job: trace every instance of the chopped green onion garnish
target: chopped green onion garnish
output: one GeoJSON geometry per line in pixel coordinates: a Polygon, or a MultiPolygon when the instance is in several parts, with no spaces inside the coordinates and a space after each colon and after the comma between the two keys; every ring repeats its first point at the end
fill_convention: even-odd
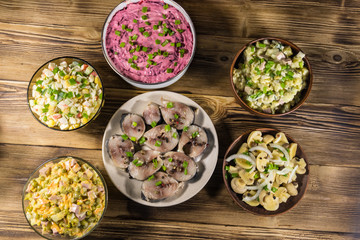
{"type": "Polygon", "coordinates": [[[36,90],[37,92],[41,93],[42,89],[41,87],[37,87],[36,90]]]}
{"type": "Polygon", "coordinates": [[[153,30],[158,30],[159,26],[157,25],[153,25],[153,30]]]}
{"type": "Polygon", "coordinates": [[[274,187],[273,188],[272,186],[271,191],[275,193],[278,189],[274,187]]]}
{"type": "Polygon", "coordinates": [[[259,42],[259,47],[263,48],[266,47],[266,44],[260,43],[259,42]]]}
{"type": "Polygon", "coordinates": [[[156,147],[160,147],[162,144],[162,142],[157,140],[155,144],[156,147]]]}
{"type": "Polygon", "coordinates": [[[147,20],[148,18],[148,16],[144,15],[141,17],[143,20],[147,20]]]}
{"type": "Polygon", "coordinates": [[[156,158],[152,160],[153,164],[154,164],[154,168],[157,168],[158,164],[158,162],[156,158]]]}
{"type": "Polygon", "coordinates": [[[189,127],[187,126],[186,125],[183,129],[183,131],[186,131],[184,132],[188,131],[189,127]]]}
{"type": "Polygon", "coordinates": [[[122,29],[125,30],[126,29],[126,25],[122,24],[122,29]]]}
{"type": "Polygon", "coordinates": [[[284,90],[280,89],[282,90],[279,90],[279,94],[282,95],[284,94],[284,90]]]}
{"type": "Polygon", "coordinates": [[[178,119],[179,117],[179,115],[175,113],[174,116],[175,119],[178,119]]]}
{"type": "Polygon", "coordinates": [[[114,54],[117,55],[118,55],[118,52],[115,51],[114,54]]]}
{"type": "Polygon", "coordinates": [[[232,178],[238,177],[239,176],[238,173],[233,173],[231,174],[232,178]]]}
{"type": "Polygon", "coordinates": [[[155,183],[156,186],[160,186],[162,183],[162,181],[159,181],[155,183]]]}
{"type": "Polygon", "coordinates": [[[115,30],[115,34],[118,36],[120,36],[120,34],[121,32],[117,30],[115,30]]]}
{"type": "Polygon", "coordinates": [[[225,166],[225,170],[227,171],[231,168],[229,166],[225,166]]]}
{"type": "Polygon", "coordinates": [[[137,40],[138,36],[139,35],[135,34],[132,36],[132,40],[137,40]]]}
{"type": "Polygon", "coordinates": [[[154,177],[154,175],[151,175],[147,180],[149,181],[153,179],[154,177]]]}
{"type": "Polygon", "coordinates": [[[82,117],[86,118],[87,120],[89,116],[87,115],[89,114],[84,113],[82,113],[82,117]]]}
{"type": "Polygon", "coordinates": [[[144,47],[143,45],[142,50],[142,51],[147,52],[148,48],[149,47],[144,47]]]}
{"type": "Polygon", "coordinates": [[[151,25],[151,23],[147,21],[144,23],[149,26],[151,25]]]}
{"type": "Polygon", "coordinates": [[[158,36],[164,36],[164,33],[158,33],[158,36]]]}
{"type": "Polygon", "coordinates": [[[144,164],[142,163],[144,162],[140,161],[135,165],[138,167],[142,166],[144,164]]]}
{"type": "Polygon", "coordinates": [[[255,46],[251,46],[251,52],[254,52],[255,50],[255,46]]]}
{"type": "Polygon", "coordinates": [[[179,20],[175,20],[175,25],[177,25],[181,24],[181,21],[179,20]]]}
{"type": "Polygon", "coordinates": [[[133,31],[133,29],[127,28],[126,27],[126,31],[131,32],[133,31]]]}
{"type": "Polygon", "coordinates": [[[165,172],[167,169],[165,165],[163,165],[162,168],[165,172]]]}
{"type": "Polygon", "coordinates": [[[143,13],[145,13],[149,10],[148,9],[147,7],[143,7],[142,10],[143,13]]]}
{"type": "Polygon", "coordinates": [[[139,141],[139,144],[141,144],[145,143],[146,139],[145,137],[141,137],[139,141]]]}
{"type": "Polygon", "coordinates": [[[287,161],[286,157],[281,157],[282,162],[283,161],[287,161]]]}
{"type": "Polygon", "coordinates": [[[169,42],[168,39],[167,39],[161,44],[164,48],[169,42]]]}
{"type": "Polygon", "coordinates": [[[168,157],[168,161],[171,162],[174,160],[170,157],[169,159],[168,157]]]}
{"type": "Polygon", "coordinates": [[[192,138],[196,138],[199,134],[198,130],[197,132],[196,130],[193,134],[192,132],[192,138]]]}
{"type": "Polygon", "coordinates": [[[130,137],[130,140],[134,142],[136,142],[136,138],[134,137],[130,137]]]}
{"type": "Polygon", "coordinates": [[[183,33],[185,30],[181,29],[176,29],[179,33],[183,33]]]}
{"type": "Polygon", "coordinates": [[[136,50],[138,53],[141,49],[141,46],[137,45],[139,46],[136,46],[136,50]]]}
{"type": "Polygon", "coordinates": [[[121,48],[125,47],[125,42],[121,42],[120,45],[120,47],[123,47],[121,48]]]}
{"type": "Polygon", "coordinates": [[[165,10],[169,8],[169,5],[167,4],[166,3],[163,7],[165,10]]]}
{"type": "Polygon", "coordinates": [[[188,173],[187,167],[184,171],[184,175],[187,175],[188,173]]]}
{"type": "Polygon", "coordinates": [[[75,79],[71,78],[69,81],[69,82],[71,85],[75,85],[76,83],[75,79]]]}
{"type": "Polygon", "coordinates": [[[145,31],[144,27],[140,27],[142,28],[139,28],[139,32],[144,32],[145,31]]]}
{"type": "Polygon", "coordinates": [[[165,131],[168,132],[171,130],[171,127],[168,123],[165,127],[165,131]]]}
{"type": "Polygon", "coordinates": [[[155,42],[156,44],[160,44],[162,42],[158,39],[156,39],[155,42]]]}
{"type": "Polygon", "coordinates": [[[176,47],[181,47],[182,45],[182,43],[178,42],[177,44],[176,42],[176,47]]]}
{"type": "Polygon", "coordinates": [[[167,73],[172,73],[173,71],[173,69],[169,68],[167,69],[167,73]]]}
{"type": "Polygon", "coordinates": [[[142,34],[146,37],[149,37],[150,36],[149,32],[145,32],[142,34]]]}
{"type": "Polygon", "coordinates": [[[136,56],[135,54],[132,58],[133,60],[137,60],[138,58],[137,54],[136,56]]]}
{"type": "Polygon", "coordinates": [[[163,19],[166,19],[167,18],[165,14],[162,14],[163,19]]]}
{"type": "Polygon", "coordinates": [[[139,22],[135,19],[133,19],[133,22],[135,23],[139,22]]]}
{"type": "Polygon", "coordinates": [[[131,152],[125,152],[128,158],[129,157],[133,157],[133,153],[131,152]]]}
{"type": "Polygon", "coordinates": [[[167,104],[167,108],[172,108],[174,106],[172,102],[168,102],[167,104]]]}
{"type": "Polygon", "coordinates": [[[175,68],[178,64],[178,62],[175,62],[174,65],[175,68]]]}
{"type": "Polygon", "coordinates": [[[250,166],[252,166],[252,163],[246,160],[246,164],[250,166]]]}
{"type": "Polygon", "coordinates": [[[172,136],[174,139],[177,139],[177,133],[175,131],[172,136]]]}
{"type": "Polygon", "coordinates": [[[47,121],[48,120],[46,115],[45,117],[44,115],[43,120],[43,121],[47,121]]]}
{"type": "Polygon", "coordinates": [[[55,74],[59,71],[59,68],[57,66],[53,71],[54,75],[55,74]]]}
{"type": "Polygon", "coordinates": [[[136,127],[138,125],[137,122],[133,121],[132,124],[132,126],[136,127]]]}
{"type": "Polygon", "coordinates": [[[152,127],[154,128],[157,124],[157,122],[153,121],[151,124],[152,127]]]}

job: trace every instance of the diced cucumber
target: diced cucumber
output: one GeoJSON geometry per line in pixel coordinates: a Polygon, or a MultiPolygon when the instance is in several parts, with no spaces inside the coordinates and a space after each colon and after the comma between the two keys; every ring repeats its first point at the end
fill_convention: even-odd
{"type": "Polygon", "coordinates": [[[84,72],[86,75],[90,75],[94,69],[90,66],[88,66],[84,72]]]}

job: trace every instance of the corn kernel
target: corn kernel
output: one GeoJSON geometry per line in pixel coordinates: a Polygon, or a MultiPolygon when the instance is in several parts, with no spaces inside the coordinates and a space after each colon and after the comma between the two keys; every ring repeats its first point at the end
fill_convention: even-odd
{"type": "Polygon", "coordinates": [[[85,89],[82,90],[83,95],[84,94],[88,94],[89,92],[89,90],[85,88],[85,89]]]}
{"type": "Polygon", "coordinates": [[[64,81],[64,87],[68,88],[69,86],[70,88],[70,84],[68,80],[64,81]]]}
{"type": "Polygon", "coordinates": [[[82,119],[81,117],[81,122],[82,124],[86,124],[88,121],[88,119],[87,119],[83,117],[82,119]]]}
{"type": "Polygon", "coordinates": [[[81,125],[78,123],[73,125],[75,129],[76,128],[77,128],[81,125]]]}
{"type": "Polygon", "coordinates": [[[101,88],[101,84],[100,80],[98,76],[96,76],[95,79],[95,84],[99,85],[100,89],[101,88]]]}
{"type": "Polygon", "coordinates": [[[50,127],[54,127],[55,125],[54,119],[53,121],[52,119],[48,121],[48,126],[50,127]]]}
{"type": "Polygon", "coordinates": [[[64,80],[67,80],[71,77],[69,75],[65,75],[64,78],[64,80]]]}
{"type": "Polygon", "coordinates": [[[69,130],[71,130],[75,129],[74,125],[71,125],[69,128],[69,130]]]}

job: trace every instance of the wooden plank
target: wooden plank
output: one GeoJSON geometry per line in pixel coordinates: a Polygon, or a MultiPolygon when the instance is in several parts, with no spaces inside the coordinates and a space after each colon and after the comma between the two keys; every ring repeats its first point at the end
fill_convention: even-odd
{"type": "MultiPolygon", "coordinates": [[[[231,199],[222,183],[220,158],[214,174],[210,181],[200,193],[186,202],[175,207],[163,208],[152,208],[138,204],[127,198],[118,191],[111,182],[103,166],[100,150],[88,150],[53,147],[42,147],[0,144],[0,159],[3,173],[0,177],[0,190],[5,198],[0,206],[0,225],[6,224],[13,225],[18,221],[23,227],[26,222],[22,215],[20,198],[22,190],[27,178],[35,168],[45,160],[56,156],[69,155],[81,157],[89,161],[99,168],[106,180],[109,188],[109,204],[104,223],[104,229],[113,229],[105,225],[109,223],[116,221],[126,223],[130,220],[139,220],[162,223],[174,223],[179,221],[187,224],[203,226],[207,224],[222,226],[223,231],[228,228],[223,226],[238,227],[242,229],[251,228],[265,228],[259,231],[264,233],[265,229],[277,229],[273,234],[280,234],[282,230],[289,230],[293,234],[303,234],[308,231],[318,231],[325,232],[324,236],[330,233],[326,232],[360,234],[359,228],[360,214],[357,210],[360,193],[356,184],[352,184],[355,176],[360,176],[360,168],[311,165],[311,170],[310,180],[307,192],[299,204],[295,208],[284,214],[274,217],[262,217],[250,214],[239,208],[231,199]],[[22,162],[17,165],[13,162],[22,162]],[[302,231],[297,233],[294,229],[302,231]]],[[[197,232],[192,229],[192,233],[197,232]]]]}
{"type": "MultiPolygon", "coordinates": [[[[183,94],[198,103],[207,112],[214,123],[218,134],[220,145],[220,158],[224,155],[227,148],[238,136],[249,129],[268,127],[277,128],[289,134],[299,142],[306,152],[310,162],[323,165],[331,165],[327,159],[343,159],[339,165],[344,166],[360,166],[359,162],[355,156],[360,154],[357,142],[352,140],[360,138],[360,106],[350,106],[326,104],[306,104],[293,114],[279,118],[269,119],[259,118],[246,112],[236,103],[234,98],[192,94],[183,94]],[[345,143],[347,147],[339,147],[339,138],[345,143]],[[338,148],[337,151],[329,152],[330,147],[338,148]]],[[[106,88],[106,103],[99,117],[87,127],[71,133],[54,131],[43,126],[34,119],[28,108],[26,101],[26,82],[0,81],[0,92],[3,96],[0,100],[0,130],[3,135],[0,142],[4,143],[71,147],[91,149],[101,149],[102,136],[107,124],[111,117],[120,106],[129,99],[145,91],[132,91],[106,88]],[[22,127],[18,127],[20,120],[22,127]]]]}
{"type": "MultiPolygon", "coordinates": [[[[194,60],[187,74],[179,82],[168,88],[173,91],[192,92],[194,84],[203,88],[202,93],[226,96],[230,96],[229,85],[229,70],[230,64],[236,52],[242,45],[255,38],[270,35],[281,37],[288,39],[299,45],[308,55],[313,66],[315,77],[314,87],[309,102],[320,103],[324,102],[336,104],[341,102],[348,105],[356,105],[360,100],[356,88],[348,88],[349,84],[356,87],[359,74],[358,63],[360,54],[359,50],[360,34],[358,30],[360,15],[358,8],[352,8],[342,7],[339,12],[340,1],[330,3],[315,1],[310,1],[305,3],[290,4],[279,1],[270,2],[260,1],[250,4],[245,1],[233,2],[209,1],[209,4],[184,2],[184,8],[188,10],[195,23],[198,39],[198,46],[194,60]],[[219,22],[214,16],[213,9],[222,9],[216,13],[224,20],[219,22]],[[288,13],[295,10],[298,12],[289,19],[288,13]],[[316,26],[318,31],[311,31],[316,26]],[[324,92],[323,84],[327,86],[324,92]]],[[[44,5],[48,10],[30,21],[23,19],[21,12],[25,15],[35,2],[26,1],[19,6],[17,1],[0,4],[0,10],[4,9],[0,23],[0,40],[3,44],[2,55],[0,62],[0,79],[9,80],[28,80],[36,69],[49,59],[63,55],[74,55],[84,58],[94,64],[105,80],[105,86],[110,87],[133,89],[112,71],[103,58],[100,43],[100,36],[104,20],[108,13],[117,2],[102,4],[92,1],[85,3],[91,8],[83,8],[79,2],[50,4],[44,5]],[[54,9],[62,13],[68,17],[49,16],[54,9]],[[17,8],[18,14],[14,15],[6,9],[17,8]],[[23,71],[18,71],[19,63],[23,71]],[[28,54],[16,54],[20,52],[27,52],[28,54]],[[81,16],[82,24],[78,24],[81,16]],[[14,72],[18,74],[6,75],[14,72]],[[74,14],[77,10],[80,14],[74,14]]]]}

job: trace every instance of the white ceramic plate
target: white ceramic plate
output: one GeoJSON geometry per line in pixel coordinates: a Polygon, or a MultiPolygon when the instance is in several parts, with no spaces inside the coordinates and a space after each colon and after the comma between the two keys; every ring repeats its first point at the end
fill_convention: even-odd
{"type": "Polygon", "coordinates": [[[182,95],[173,92],[165,91],[153,91],[136,96],[125,103],[114,113],[105,130],[102,143],[102,155],[105,168],[109,175],[113,183],[124,195],[138,203],[149,206],[160,207],[172,206],[183,202],[191,198],[199,192],[206,184],[212,175],[217,163],[219,147],[215,128],[211,120],[204,110],[196,103],[190,99],[182,95]],[[195,114],[195,124],[203,127],[208,134],[209,144],[204,153],[197,163],[198,163],[199,170],[195,177],[189,181],[185,183],[184,188],[178,192],[175,196],[156,202],[151,202],[144,200],[141,196],[141,189],[142,181],[133,179],[129,179],[129,174],[121,169],[115,167],[108,153],[106,144],[108,139],[115,134],[122,134],[120,126],[120,120],[122,115],[128,113],[135,113],[141,115],[148,102],[161,103],[161,98],[173,101],[181,102],[196,109],[195,114]]]}

